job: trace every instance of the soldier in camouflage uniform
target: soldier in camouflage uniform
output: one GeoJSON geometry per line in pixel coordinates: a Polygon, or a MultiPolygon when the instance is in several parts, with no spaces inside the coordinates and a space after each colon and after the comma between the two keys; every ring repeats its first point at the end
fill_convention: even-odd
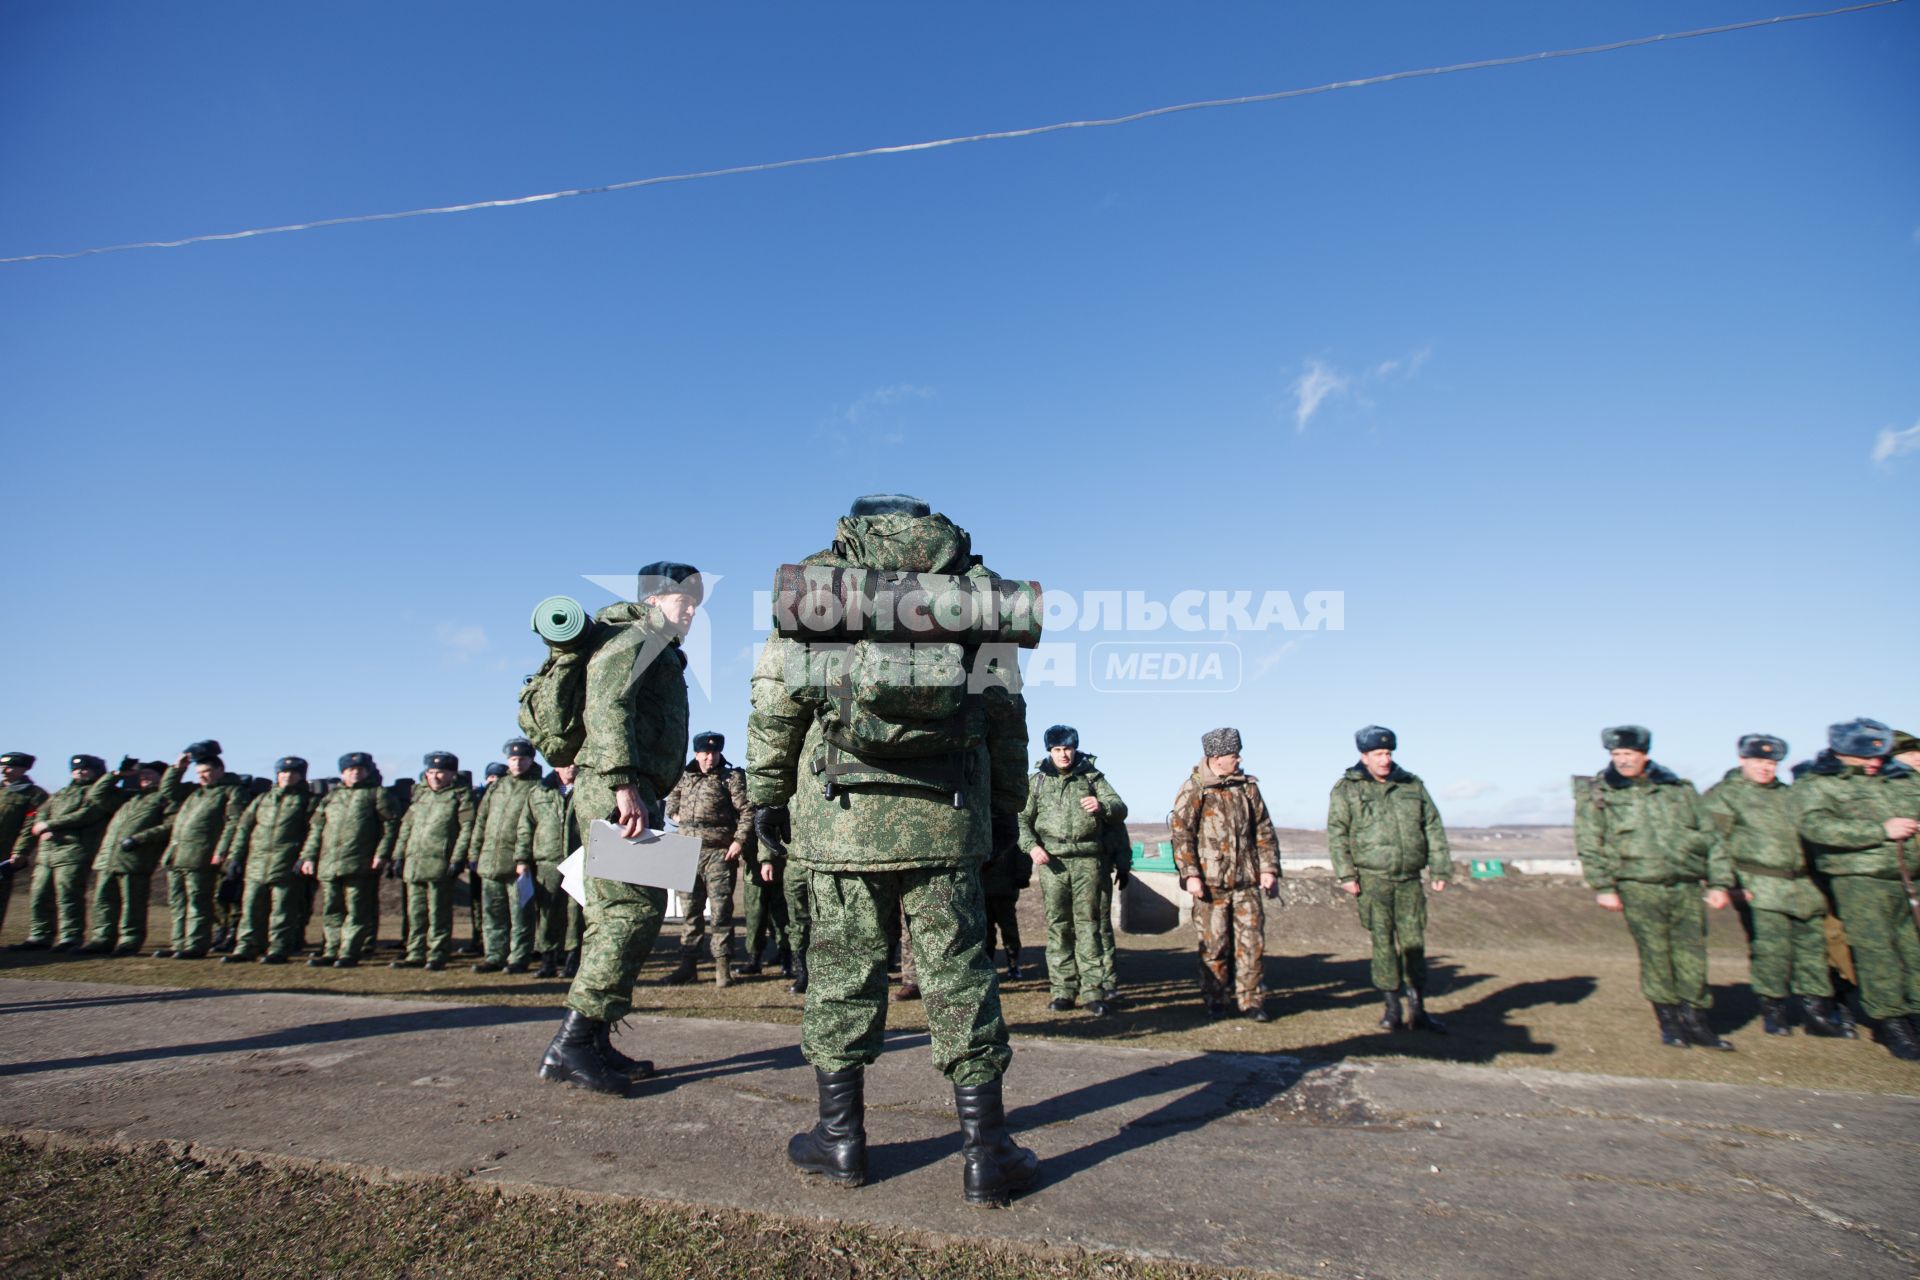
{"type": "Polygon", "coordinates": [[[752,839],[752,811],[747,799],[744,771],[730,765],[723,756],[724,735],[709,730],[694,736],[694,759],[687,763],[665,801],[666,814],[684,833],[700,838],[702,847],[697,876],[686,903],[678,966],[663,979],[678,986],[697,976],[697,954],[708,932],[706,905],[712,905],[711,951],[717,987],[726,988],[732,983],[731,961],[735,930],[733,904],[736,871],[752,839]]]}
{"type": "Polygon", "coordinates": [[[160,864],[168,873],[168,894],[172,925],[169,946],[154,952],[154,957],[187,960],[205,958],[212,942],[215,883],[222,861],[220,849],[230,827],[240,819],[250,797],[240,777],[226,770],[216,741],[194,743],[167,770],[160,783],[161,792],[175,811],[171,838],[160,864]],[[196,764],[197,787],[184,781],[188,762],[196,764]]]}
{"type": "MultiPolygon", "coordinates": [[[[699,572],[688,564],[660,561],[643,567],[638,577],[640,603],[620,603],[598,611],[595,624],[605,630],[587,662],[582,713],[586,737],[575,758],[574,813],[582,829],[601,819],[616,823],[630,839],[661,823],[664,797],[680,777],[688,738],[688,699],[681,643],[696,615],[703,594],[699,572]]],[[[658,935],[666,907],[666,890],[587,876],[580,962],[567,999],[568,1013],[542,1061],[541,1078],[624,1095],[630,1080],[652,1076],[652,1063],[622,1055],[611,1043],[609,1025],[630,1013],[635,980],[658,935]]]]}
{"type": "Polygon", "coordinates": [[[1851,1032],[1834,1017],[1825,933],[1826,899],[1812,881],[1797,827],[1794,803],[1788,787],[1778,779],[1779,764],[1789,750],[1785,741],[1772,735],[1748,734],[1738,740],[1739,763],[1701,798],[1731,859],[1739,884],[1738,893],[1751,905],[1750,982],[1760,1004],[1766,1034],[1791,1035],[1788,998],[1798,996],[1808,1034],[1819,1036],[1846,1036],[1851,1032]]]}
{"type": "Polygon", "coordinates": [[[1901,762],[1888,758],[1894,732],[1881,722],[1859,719],[1830,727],[1829,744],[1792,787],[1798,830],[1810,859],[1828,876],[1851,947],[1863,1013],[1877,1021],[1876,1036],[1897,1059],[1920,1060],[1920,1038],[1911,1020],[1920,1010],[1920,937],[1900,874],[1903,857],[1910,873],[1915,870],[1913,838],[1920,829],[1920,776],[1901,762]]]}
{"type": "Polygon", "coordinates": [[[1020,963],[1022,940],[1018,915],[1018,896],[1031,882],[1035,864],[1017,839],[997,847],[981,868],[981,882],[987,925],[987,949],[990,960],[997,941],[1005,957],[1004,981],[1020,981],[1024,975],[1020,963]]]}
{"type": "Polygon", "coordinates": [[[25,862],[25,856],[18,851],[23,847],[31,848],[32,838],[29,828],[33,817],[49,798],[49,794],[28,776],[37,758],[26,752],[8,752],[0,756],[0,854],[5,854],[0,859],[0,928],[3,928],[13,875],[25,862]]]}
{"type": "Polygon", "coordinates": [[[138,952],[145,940],[152,874],[169,839],[174,815],[159,787],[165,765],[157,761],[141,764],[133,778],[122,778],[121,789],[130,792],[107,826],[96,863],[98,874],[93,902],[91,936],[82,952],[130,955],[138,952]]]}
{"type": "Polygon", "coordinates": [[[1663,1044],[1684,1049],[1690,1044],[1726,1050],[1734,1047],[1715,1033],[1704,1015],[1711,1002],[1707,982],[1706,921],[1700,885],[1706,882],[1705,908],[1725,909],[1735,877],[1725,849],[1692,784],[1649,760],[1650,730],[1628,724],[1604,730],[1601,738],[1611,762],[1600,774],[1574,776],[1575,842],[1587,883],[1604,909],[1623,913],[1639,953],[1642,991],[1655,1010],[1663,1044]]]}
{"type": "MultiPolygon", "coordinates": [[[[816,1071],[819,1123],[789,1142],[789,1158],[797,1167],[851,1186],[865,1182],[864,1071],[881,1053],[886,1019],[887,920],[903,911],[921,982],[934,1063],[951,1082],[962,1131],[963,1192],[969,1203],[995,1205],[1038,1182],[1038,1162],[1007,1133],[1001,1083],[1011,1055],[994,972],[987,954],[979,865],[997,844],[1012,839],[1025,796],[1026,723],[1014,654],[947,644],[819,646],[775,634],[764,647],[753,677],[747,772],[761,846],[776,856],[786,849],[791,873],[808,877],[812,911],[801,1049],[816,1071]],[[909,702],[922,712],[924,756],[878,758],[855,745],[902,727],[900,705],[909,702]],[[966,683],[938,682],[943,692],[902,693],[904,669],[925,662],[958,663],[966,683]],[[864,685],[847,674],[856,667],[869,673],[864,685]]],[[[989,578],[965,531],[915,497],[879,495],[858,499],[838,525],[833,546],[806,559],[808,566],[971,576],[983,585],[989,578]]]]}
{"type": "Polygon", "coordinates": [[[536,917],[533,899],[521,902],[516,881],[534,867],[529,806],[545,790],[543,773],[531,741],[517,737],[506,742],[507,775],[489,784],[477,810],[470,854],[480,874],[485,959],[473,966],[474,973],[530,973],[536,917]]]}
{"type": "Polygon", "coordinates": [[[1276,836],[1256,778],[1240,770],[1241,735],[1234,728],[1219,728],[1202,735],[1203,759],[1177,793],[1171,815],[1176,874],[1193,900],[1193,916],[1198,930],[1203,992],[1209,1017],[1225,1016],[1229,994],[1235,994],[1240,1011],[1257,1023],[1271,1020],[1263,1000],[1264,897],[1276,895],[1281,872],[1276,836]]]}
{"type": "Polygon", "coordinates": [[[312,814],[308,836],[302,851],[302,872],[318,877],[324,934],[322,952],[308,961],[310,967],[357,967],[368,948],[377,911],[379,875],[391,858],[399,823],[390,794],[378,783],[371,754],[356,751],[339,757],[341,787],[333,788],[312,814]]]}
{"type": "Polygon", "coordinates": [[[253,801],[230,831],[224,855],[229,867],[241,877],[241,899],[233,953],[222,958],[222,963],[242,963],[255,959],[270,965],[285,964],[301,946],[309,893],[308,882],[299,872],[300,855],[310,831],[310,816],[316,802],[308,785],[306,760],[295,755],[278,759],[274,787],[253,801]]]}
{"type": "MultiPolygon", "coordinates": [[[[789,933],[789,913],[786,896],[786,859],[775,857],[760,847],[750,830],[743,857],[748,866],[743,879],[743,932],[746,939],[747,958],[736,972],[745,975],[760,975],[768,942],[776,944],[776,961],[783,977],[793,978],[793,955],[789,933]]],[[[750,811],[747,816],[750,826],[753,818],[750,811]]]]}
{"type": "MultiPolygon", "coordinates": [[[[109,820],[127,794],[117,789],[119,775],[107,773],[104,759],[81,753],[70,758],[71,783],[44,801],[14,849],[15,864],[31,857],[34,865],[31,886],[29,935],[14,950],[70,950],[83,941],[87,877],[109,820]]],[[[129,772],[137,762],[128,760],[124,766],[129,772]]]]}
{"type": "Polygon", "coordinates": [[[576,769],[572,765],[557,767],[548,775],[547,785],[528,807],[523,840],[535,857],[535,947],[542,960],[535,976],[547,980],[560,976],[563,957],[571,944],[569,934],[576,921],[575,904],[563,887],[560,865],[582,842],[574,818],[572,799],[576,769]]]}
{"type": "MultiPolygon", "coordinates": [[[[469,857],[465,878],[469,897],[470,942],[454,953],[463,956],[485,956],[485,928],[483,916],[484,897],[483,886],[476,859],[469,857]]],[[[509,776],[508,766],[503,762],[490,762],[484,769],[480,787],[473,789],[476,806],[483,805],[488,792],[503,779],[509,776]]]]}
{"type": "Polygon", "coordinates": [[[1089,995],[1083,1007],[1090,1016],[1105,1017],[1110,1011],[1114,979],[1101,935],[1102,916],[1110,905],[1107,830],[1124,822],[1128,808],[1095,764],[1095,758],[1079,751],[1079,734],[1071,725],[1053,725],[1043,735],[1048,754],[1028,780],[1027,799],[1019,819],[1019,844],[1038,871],[1048,926],[1047,957],[1052,1012],[1070,1012],[1083,991],[1089,995]]]}
{"type": "Polygon", "coordinates": [[[406,902],[409,919],[404,958],[390,963],[391,968],[422,968],[443,971],[450,951],[453,922],[452,887],[464,868],[477,823],[471,788],[458,782],[458,757],[449,752],[428,752],[424,758],[423,786],[414,788],[395,841],[394,855],[407,888],[406,902]]]}
{"type": "Polygon", "coordinates": [[[1357,899],[1361,920],[1371,935],[1373,984],[1383,993],[1384,1011],[1379,1026],[1392,1032],[1403,1025],[1445,1034],[1445,1026],[1425,1010],[1427,907],[1422,875],[1429,877],[1434,892],[1444,892],[1453,874],[1449,843],[1439,813],[1422,781],[1393,761],[1398,737],[1386,727],[1370,725],[1355,733],[1360,758],[1331,789],[1327,824],[1330,861],[1343,890],[1357,899]]]}

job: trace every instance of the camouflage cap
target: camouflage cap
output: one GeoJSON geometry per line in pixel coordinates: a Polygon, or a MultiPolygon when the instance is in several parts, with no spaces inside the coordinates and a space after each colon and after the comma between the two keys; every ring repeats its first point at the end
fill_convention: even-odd
{"type": "Polygon", "coordinates": [[[1651,740],[1651,732],[1648,728],[1637,725],[1622,725],[1603,729],[1601,736],[1603,747],[1607,750],[1627,749],[1643,752],[1650,750],[1651,740]]]}
{"type": "Polygon", "coordinates": [[[848,514],[853,517],[891,514],[903,514],[914,517],[928,517],[931,513],[930,505],[923,499],[909,495],[894,493],[867,494],[854,499],[848,514]]]}
{"type": "Polygon", "coordinates": [[[96,755],[82,753],[71,756],[69,762],[69,770],[91,770],[98,773],[105,773],[106,767],[104,759],[96,755]]]}
{"type": "Polygon", "coordinates": [[[1204,755],[1210,758],[1221,756],[1239,754],[1242,748],[1241,736],[1238,730],[1230,727],[1223,727],[1208,731],[1202,735],[1201,743],[1204,755]]]}
{"type": "Polygon", "coordinates": [[[1355,732],[1356,745],[1361,753],[1382,749],[1391,751],[1397,749],[1397,737],[1391,729],[1377,725],[1369,725],[1355,732]]]}
{"type": "Polygon", "coordinates": [[[1787,743],[1779,737],[1766,734],[1747,734],[1738,739],[1738,754],[1740,758],[1767,759],[1777,761],[1783,760],[1789,749],[1787,743]]]}
{"type": "Polygon", "coordinates": [[[528,739],[521,737],[514,737],[506,741],[503,745],[502,750],[508,758],[519,757],[532,757],[537,754],[535,748],[528,739]]]}
{"type": "Polygon", "coordinates": [[[655,596],[678,594],[690,597],[696,604],[703,599],[703,587],[700,573],[693,565],[663,560],[644,565],[637,574],[637,598],[642,601],[655,596]]]}
{"type": "Polygon", "coordinates": [[[423,765],[428,769],[439,769],[458,772],[458,756],[452,752],[439,751],[427,752],[423,758],[423,765]]]}
{"type": "Polygon", "coordinates": [[[363,768],[372,769],[374,765],[373,759],[370,753],[362,752],[350,752],[338,757],[337,766],[342,773],[350,768],[363,768]]]}
{"type": "Polygon", "coordinates": [[[275,764],[276,773],[283,772],[305,774],[308,769],[308,763],[304,758],[290,755],[280,758],[275,764]]]}
{"type": "Polygon", "coordinates": [[[0,765],[31,769],[36,761],[36,757],[29,753],[21,752],[8,752],[0,756],[0,765]]]}
{"type": "Polygon", "coordinates": [[[1829,726],[1829,746],[1836,754],[1860,757],[1880,757],[1890,754],[1894,732],[1884,723],[1864,717],[1829,726]]]}
{"type": "Polygon", "coordinates": [[[1889,754],[1896,756],[1920,750],[1920,739],[1905,731],[1895,730],[1889,754]]]}
{"type": "Polygon", "coordinates": [[[723,750],[725,743],[724,735],[715,731],[703,731],[694,735],[692,739],[692,749],[697,752],[702,751],[712,751],[717,752],[723,750]]]}
{"type": "Polygon", "coordinates": [[[1063,747],[1077,750],[1080,742],[1077,729],[1069,725],[1057,724],[1046,729],[1044,736],[1044,744],[1048,750],[1057,747],[1063,747]]]}

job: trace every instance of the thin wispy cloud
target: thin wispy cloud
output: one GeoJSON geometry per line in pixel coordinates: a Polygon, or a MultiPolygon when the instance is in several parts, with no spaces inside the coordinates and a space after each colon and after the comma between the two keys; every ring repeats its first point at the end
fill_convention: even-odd
{"type": "Polygon", "coordinates": [[[1344,394],[1351,384],[1351,378],[1316,358],[1310,358],[1292,388],[1295,399],[1294,412],[1296,431],[1303,432],[1312,418],[1329,398],[1344,394]]]}
{"type": "Polygon", "coordinates": [[[1872,453],[1872,460],[1876,465],[1884,466],[1895,458],[1920,451],[1920,421],[1913,426],[1899,431],[1886,427],[1878,433],[1872,453]]]}
{"type": "Polygon", "coordinates": [[[1432,344],[1423,344],[1406,355],[1377,361],[1365,367],[1356,375],[1317,357],[1309,357],[1291,387],[1296,432],[1304,432],[1312,419],[1324,406],[1342,398],[1350,398],[1363,409],[1374,408],[1374,401],[1368,393],[1369,389],[1383,383],[1411,378],[1425,365],[1432,355],[1432,344]]]}

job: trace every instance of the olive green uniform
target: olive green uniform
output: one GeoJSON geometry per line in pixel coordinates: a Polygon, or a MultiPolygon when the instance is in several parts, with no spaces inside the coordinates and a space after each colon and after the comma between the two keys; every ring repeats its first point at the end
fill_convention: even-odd
{"type": "MultiPolygon", "coordinates": [[[[1920,939],[1900,875],[1900,852],[1887,836],[1883,823],[1897,817],[1920,817],[1920,786],[1913,772],[1897,761],[1887,760],[1876,775],[1839,761],[1831,751],[1823,751],[1790,789],[1797,808],[1796,825],[1810,859],[1828,877],[1851,950],[1862,1010],[1876,1020],[1920,1013],[1920,939]]],[[[1915,871],[1920,841],[1907,840],[1905,854],[1910,874],[1915,871]]]]}
{"type": "Polygon", "coordinates": [[[234,953],[240,960],[263,955],[288,958],[300,950],[309,909],[310,880],[300,874],[301,854],[310,832],[312,810],[319,804],[304,779],[286,787],[277,786],[255,799],[231,830],[225,858],[240,870],[242,891],[234,953]]]}
{"type": "Polygon", "coordinates": [[[527,807],[524,839],[533,851],[536,880],[534,950],[551,955],[576,944],[569,931],[577,927],[578,909],[563,887],[560,865],[582,843],[574,818],[572,793],[550,775],[549,784],[527,807]]]}
{"type": "Polygon", "coordinates": [[[392,799],[386,789],[370,778],[357,785],[335,787],[313,811],[302,859],[313,863],[318,880],[323,929],[323,959],[360,961],[370,946],[378,905],[378,871],[391,858],[399,827],[392,799]]]}
{"type": "Polygon", "coordinates": [[[1344,772],[1330,792],[1327,826],[1329,852],[1336,880],[1358,885],[1357,903],[1361,922],[1369,931],[1372,949],[1371,976],[1375,988],[1386,993],[1406,987],[1418,993],[1427,989],[1425,876],[1444,882],[1454,878],[1450,846],[1437,808],[1420,778],[1395,763],[1386,779],[1375,779],[1362,763],[1344,772]]]}
{"type": "Polygon", "coordinates": [[[1019,817],[1019,847],[1026,852],[1037,846],[1046,852],[1049,860],[1036,868],[1048,925],[1047,960],[1051,998],[1072,1001],[1084,990],[1094,999],[1114,984],[1110,950],[1102,941],[1102,926],[1111,906],[1111,873],[1108,862],[1107,830],[1124,822],[1128,808],[1096,766],[1094,755],[1080,753],[1063,773],[1049,757],[1040,761],[1028,781],[1026,802],[1019,817]],[[1099,807],[1089,814],[1080,802],[1087,797],[1095,799],[1099,807]]]}
{"type": "Polygon", "coordinates": [[[537,914],[533,900],[521,903],[516,883],[522,866],[531,868],[535,862],[529,806],[546,790],[543,775],[537,769],[524,777],[504,776],[488,787],[475,813],[471,855],[480,875],[485,962],[492,965],[525,964],[531,954],[537,914]]]}
{"type": "MultiPolygon", "coordinates": [[[[30,831],[32,819],[48,800],[49,794],[29,778],[0,787],[0,855],[21,854],[23,861],[30,856],[35,840],[30,831]]],[[[20,868],[15,867],[14,874],[0,880],[0,928],[4,927],[8,899],[11,895],[12,883],[20,868]]]]}
{"type": "Polygon", "coordinates": [[[169,841],[174,817],[165,797],[157,787],[150,791],[127,790],[127,797],[108,824],[96,862],[98,877],[95,885],[89,946],[96,949],[138,950],[145,941],[152,875],[169,841]]]}
{"type": "Polygon", "coordinates": [[[476,809],[470,788],[455,782],[437,791],[423,784],[414,789],[407,811],[402,818],[394,846],[406,892],[407,923],[406,958],[413,961],[445,963],[450,952],[453,922],[453,884],[468,856],[476,825],[476,809]]]}
{"type": "Polygon", "coordinates": [[[215,881],[218,875],[212,864],[231,825],[241,818],[250,796],[239,776],[227,771],[211,784],[197,786],[185,782],[183,769],[177,764],[169,766],[161,780],[160,791],[175,809],[172,836],[160,863],[168,875],[169,904],[172,922],[170,948],[176,953],[205,953],[212,942],[215,881]]]}
{"type": "Polygon", "coordinates": [[[50,829],[42,836],[32,837],[30,826],[16,852],[32,847],[33,855],[28,943],[78,945],[84,938],[87,877],[111,817],[128,794],[118,789],[119,776],[106,772],[88,784],[74,782],[49,796],[39,810],[35,822],[45,822],[50,829]]]}
{"type": "Polygon", "coordinates": [[[1833,994],[1827,959],[1825,923],[1828,903],[1812,881],[1797,827],[1797,815],[1790,787],[1777,780],[1764,785],[1751,782],[1737,766],[1706,792],[1701,801],[1728,852],[1741,889],[1751,892],[1750,982],[1755,994],[1776,999],[1794,995],[1827,998],[1833,994]]]}

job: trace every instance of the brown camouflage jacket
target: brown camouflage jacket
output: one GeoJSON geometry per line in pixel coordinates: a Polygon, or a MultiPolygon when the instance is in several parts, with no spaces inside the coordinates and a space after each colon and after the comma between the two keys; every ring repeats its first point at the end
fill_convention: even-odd
{"type": "Polygon", "coordinates": [[[705,848],[724,848],[737,841],[746,849],[752,846],[752,809],[748,801],[745,773],[721,757],[711,772],[703,773],[697,762],[689,762],[665,799],[666,815],[688,833],[700,836],[705,848]]]}
{"type": "Polygon", "coordinates": [[[1174,802],[1171,817],[1176,873],[1183,880],[1199,874],[1210,890],[1238,890],[1258,887],[1261,873],[1281,874],[1275,832],[1256,777],[1238,771],[1224,777],[1217,776],[1202,762],[1182,786],[1174,802]]]}

